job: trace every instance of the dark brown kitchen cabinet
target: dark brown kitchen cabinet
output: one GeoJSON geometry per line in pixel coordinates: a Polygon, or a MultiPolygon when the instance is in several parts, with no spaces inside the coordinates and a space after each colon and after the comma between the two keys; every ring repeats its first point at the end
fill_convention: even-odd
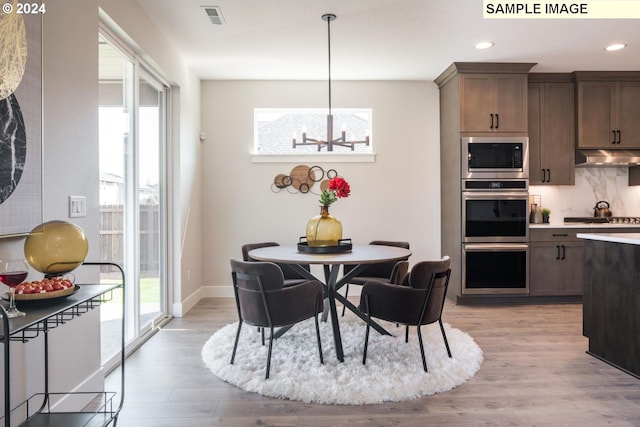
{"type": "Polygon", "coordinates": [[[640,93],[640,73],[630,72],[626,74],[616,73],[629,80],[602,80],[607,76],[594,73],[577,73],[577,114],[578,148],[605,148],[609,149],[640,148],[640,93]],[[583,75],[594,80],[579,80],[583,75]]]}
{"type": "Polygon", "coordinates": [[[575,185],[575,107],[574,84],[570,79],[570,75],[530,75],[528,94],[529,161],[530,185],[575,185]],[[538,80],[545,79],[553,80],[568,80],[543,82],[538,80]]]}
{"type": "Polygon", "coordinates": [[[460,79],[460,131],[477,133],[492,132],[507,132],[514,133],[527,132],[527,74],[461,74],[460,79]]]}
{"type": "Polygon", "coordinates": [[[535,63],[500,63],[454,62],[434,80],[439,90],[440,122],[440,181],[441,207],[446,214],[441,217],[441,251],[451,257],[452,269],[447,296],[455,302],[461,302],[465,298],[462,294],[462,225],[461,184],[462,151],[461,136],[486,136],[495,135],[495,129],[491,129],[491,116],[494,104],[498,104],[498,115],[500,136],[526,136],[527,126],[526,100],[527,92],[527,75],[535,63]],[[513,104],[519,115],[518,125],[511,125],[512,120],[507,118],[513,113],[502,112],[503,108],[510,108],[506,104],[513,104]],[[506,96],[510,91],[521,95],[506,96]],[[479,108],[481,112],[475,112],[474,105],[479,108]],[[511,98],[511,102],[507,103],[504,98],[511,98]],[[494,77],[507,75],[504,79],[494,77]],[[508,131],[504,129],[517,129],[517,131],[508,131]]]}
{"type": "Polygon", "coordinates": [[[588,230],[566,229],[549,229],[545,230],[530,229],[530,283],[529,296],[581,296],[583,284],[583,242],[575,237],[578,232],[588,232],[588,230]]]}

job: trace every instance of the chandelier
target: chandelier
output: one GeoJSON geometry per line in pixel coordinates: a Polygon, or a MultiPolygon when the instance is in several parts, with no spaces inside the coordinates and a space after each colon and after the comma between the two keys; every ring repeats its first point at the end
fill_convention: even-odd
{"type": "Polygon", "coordinates": [[[327,118],[327,129],[326,140],[311,138],[307,137],[306,130],[302,130],[302,142],[297,142],[296,137],[293,138],[293,146],[294,150],[297,146],[316,145],[319,152],[326,146],[327,151],[333,151],[334,146],[350,147],[352,152],[356,144],[362,144],[369,145],[369,136],[367,135],[364,140],[358,141],[347,141],[345,128],[341,132],[334,140],[334,133],[332,109],[331,101],[332,97],[331,88],[331,49],[330,22],[336,19],[336,15],[332,14],[325,14],[320,18],[327,22],[328,42],[328,94],[329,106],[327,118]]]}

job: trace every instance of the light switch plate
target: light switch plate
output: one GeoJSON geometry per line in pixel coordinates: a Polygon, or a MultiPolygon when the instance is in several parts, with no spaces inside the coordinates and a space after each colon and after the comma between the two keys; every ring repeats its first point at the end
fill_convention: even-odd
{"type": "Polygon", "coordinates": [[[86,217],[86,196],[69,196],[69,218],[82,217],[86,217]]]}

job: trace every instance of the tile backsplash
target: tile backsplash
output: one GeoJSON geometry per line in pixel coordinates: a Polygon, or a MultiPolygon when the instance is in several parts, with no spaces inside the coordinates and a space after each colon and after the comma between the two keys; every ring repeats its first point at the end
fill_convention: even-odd
{"type": "Polygon", "coordinates": [[[628,186],[628,167],[582,167],[575,170],[575,186],[530,186],[529,195],[541,195],[541,206],[551,209],[550,220],[551,224],[561,224],[564,217],[588,217],[593,216],[593,209],[597,202],[603,200],[608,202],[614,216],[640,216],[640,186],[628,186]]]}

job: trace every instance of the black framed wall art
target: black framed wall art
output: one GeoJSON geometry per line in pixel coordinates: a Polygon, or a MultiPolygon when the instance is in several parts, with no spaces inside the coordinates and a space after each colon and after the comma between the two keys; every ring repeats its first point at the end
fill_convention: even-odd
{"type": "MultiPolygon", "coordinates": [[[[42,19],[43,9],[35,11],[23,9],[26,4],[15,0],[3,3],[0,15],[0,211],[0,236],[17,235],[27,233],[42,222],[43,215],[42,110],[42,19]]],[[[31,7],[44,6],[40,3],[31,3],[31,7]]]]}

